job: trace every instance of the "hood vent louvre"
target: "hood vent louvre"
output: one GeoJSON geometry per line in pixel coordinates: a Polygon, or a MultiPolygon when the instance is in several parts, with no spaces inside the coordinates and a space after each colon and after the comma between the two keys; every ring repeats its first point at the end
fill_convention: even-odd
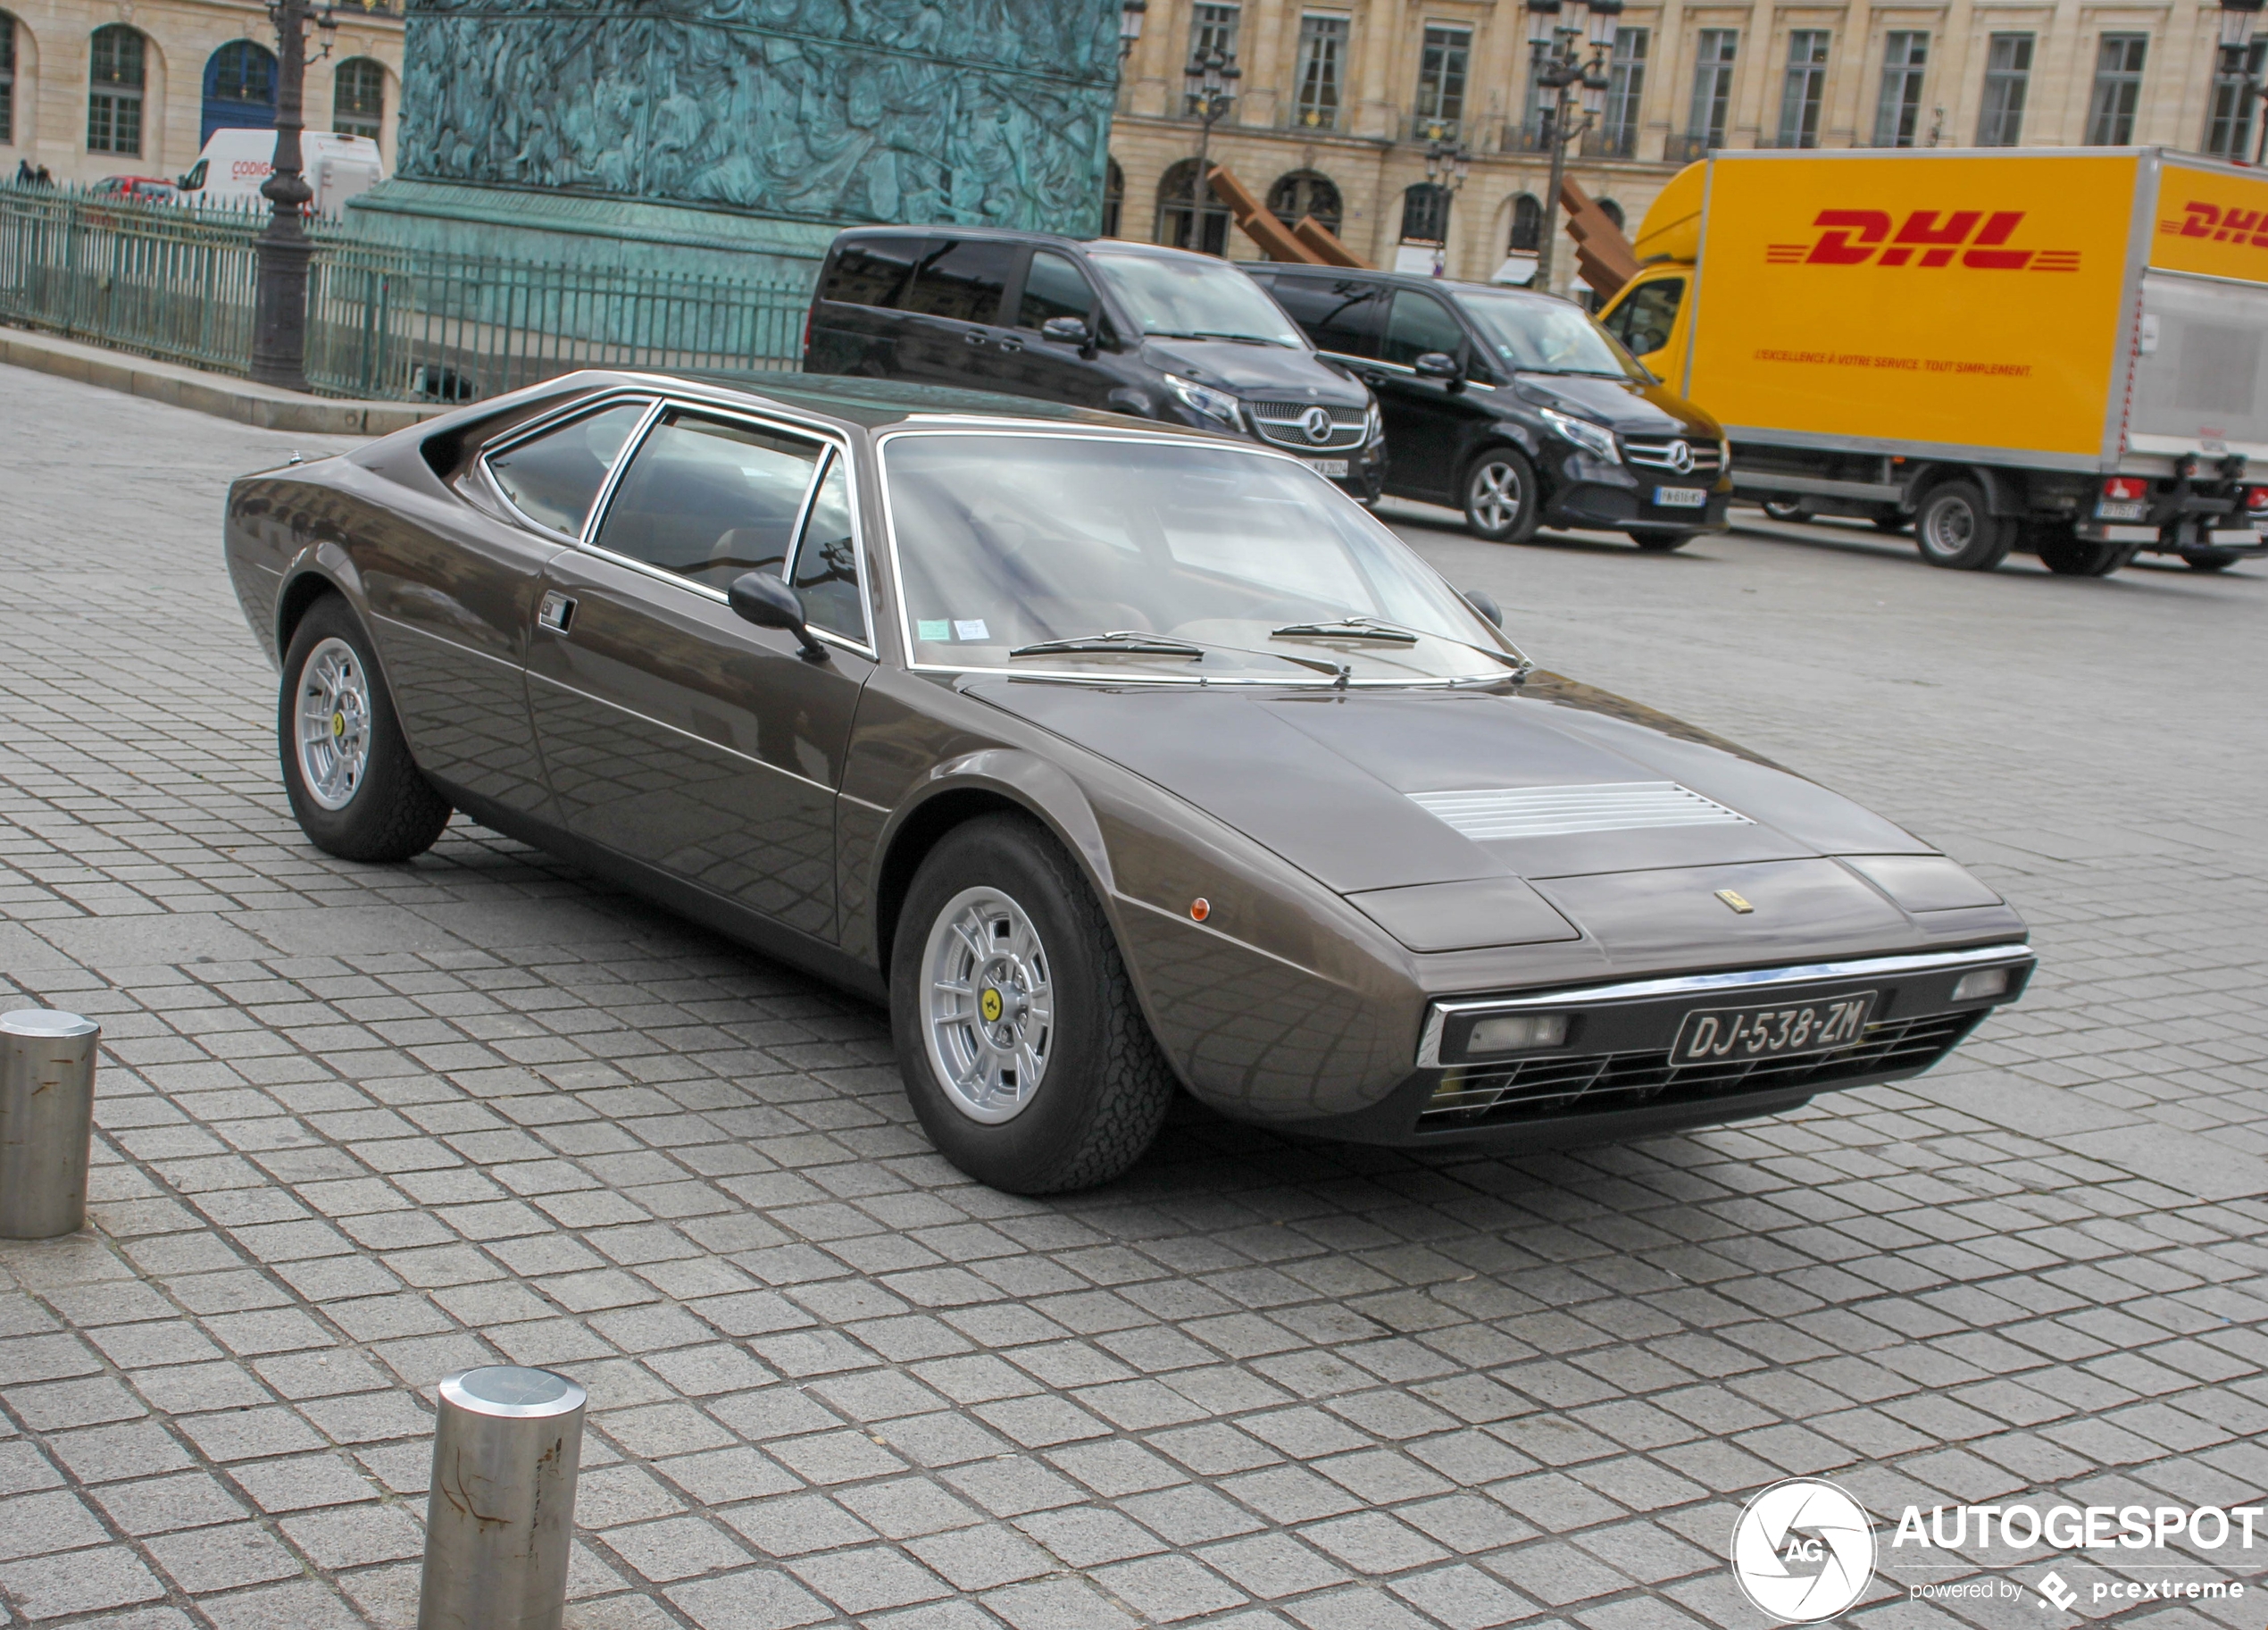
{"type": "Polygon", "coordinates": [[[1677,783],[1666,781],[1538,788],[1473,790],[1411,794],[1413,801],[1463,835],[1475,840],[1521,839],[1633,829],[1713,824],[1754,824],[1743,815],[1677,783]]]}

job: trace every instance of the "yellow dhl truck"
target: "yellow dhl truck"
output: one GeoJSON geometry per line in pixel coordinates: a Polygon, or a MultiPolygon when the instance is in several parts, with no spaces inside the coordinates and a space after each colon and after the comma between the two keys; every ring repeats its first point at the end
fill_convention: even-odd
{"type": "Polygon", "coordinates": [[[2176,555],[2206,571],[2268,551],[2268,401],[2261,376],[2268,321],[2268,175],[2150,148],[1721,153],[1679,173],[1650,208],[1634,244],[1644,268],[1600,314],[1602,322],[1655,374],[1720,420],[1732,445],[1735,491],[1781,518],[1815,513],[1866,517],[1888,531],[1912,526],[1922,557],[1948,569],[1990,570],[2014,548],[2035,552],[2055,573],[2104,576],[2146,549],[2176,555]]]}

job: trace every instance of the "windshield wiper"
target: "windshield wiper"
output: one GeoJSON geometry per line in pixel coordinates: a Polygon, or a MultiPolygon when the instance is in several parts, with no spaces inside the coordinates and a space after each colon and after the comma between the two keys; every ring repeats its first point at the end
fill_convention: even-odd
{"type": "Polygon", "coordinates": [[[1512,652],[1430,631],[1422,631],[1362,614],[1329,621],[1287,624],[1272,630],[1270,637],[1314,637],[1383,639],[1414,644],[1421,638],[1438,639],[1489,656],[1513,670],[1522,679],[1534,668],[1533,663],[1515,648],[1512,652]]]}
{"type": "Polygon", "coordinates": [[[1214,330],[1153,330],[1149,337],[1211,339],[1260,345],[1286,349],[1284,341],[1255,335],[1214,330]]]}
{"type": "Polygon", "coordinates": [[[1345,689],[1352,671],[1343,664],[1280,653],[1127,631],[1111,631],[1096,634],[1039,642],[1012,649],[1007,655],[1012,658],[1055,654],[1114,654],[1176,656],[1197,660],[1209,651],[1266,657],[1330,675],[1337,688],[1345,689]]]}

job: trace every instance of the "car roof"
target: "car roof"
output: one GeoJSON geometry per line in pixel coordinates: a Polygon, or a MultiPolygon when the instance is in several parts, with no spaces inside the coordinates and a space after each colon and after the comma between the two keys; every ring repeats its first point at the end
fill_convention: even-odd
{"type": "Polygon", "coordinates": [[[1264,263],[1264,269],[1270,275],[1285,274],[1346,279],[1357,277],[1391,286],[1454,292],[1468,291],[1512,296],[1543,302],[1568,304],[1564,297],[1518,286],[1438,278],[1427,274],[1388,272],[1371,269],[1272,262],[1264,263]]]}
{"type": "Polygon", "coordinates": [[[961,225],[941,222],[885,226],[863,226],[844,229],[836,235],[834,245],[875,237],[943,236],[976,240],[994,240],[1052,246],[1077,251],[1100,250],[1114,253],[1138,253],[1158,258],[1210,261],[1233,264],[1223,258],[1172,247],[1113,238],[1080,238],[1063,234],[1036,230],[961,225]]]}

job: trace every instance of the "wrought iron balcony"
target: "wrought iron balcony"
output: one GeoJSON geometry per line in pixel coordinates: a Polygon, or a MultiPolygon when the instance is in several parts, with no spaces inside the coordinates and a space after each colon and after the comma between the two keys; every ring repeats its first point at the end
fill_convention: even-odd
{"type": "Polygon", "coordinates": [[[1722,138],[1706,135],[1673,135],[1665,138],[1663,158],[1664,163],[1687,163],[1705,157],[1724,146],[1722,138]]]}

